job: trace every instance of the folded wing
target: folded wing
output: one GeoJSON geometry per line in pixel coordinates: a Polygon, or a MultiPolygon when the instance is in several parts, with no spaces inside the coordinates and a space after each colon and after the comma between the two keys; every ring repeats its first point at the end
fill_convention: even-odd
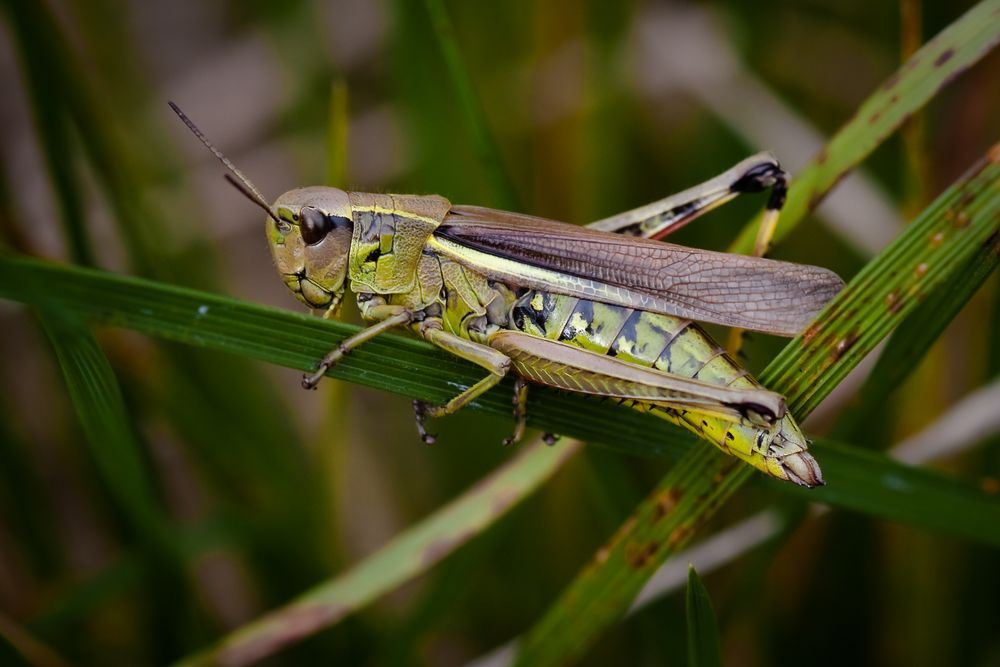
{"type": "Polygon", "coordinates": [[[454,206],[435,234],[462,246],[578,279],[559,282],[554,291],[637,307],[670,315],[787,336],[799,333],[844,285],[838,275],[819,267],[697,249],[656,241],[598,231],[546,219],[477,207],[454,206]],[[593,285],[610,287],[595,290],[593,285]]]}

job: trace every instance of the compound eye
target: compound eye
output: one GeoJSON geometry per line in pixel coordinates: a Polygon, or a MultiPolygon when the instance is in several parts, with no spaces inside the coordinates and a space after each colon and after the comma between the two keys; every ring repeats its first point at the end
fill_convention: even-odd
{"type": "Polygon", "coordinates": [[[330,218],[317,209],[312,207],[303,207],[300,212],[300,228],[302,237],[307,245],[315,245],[322,241],[326,236],[334,227],[333,222],[330,218]]]}

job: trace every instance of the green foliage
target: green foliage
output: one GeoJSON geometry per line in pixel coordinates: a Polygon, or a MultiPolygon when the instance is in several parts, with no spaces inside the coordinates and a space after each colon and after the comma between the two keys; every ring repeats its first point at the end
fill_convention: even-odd
{"type": "Polygon", "coordinates": [[[709,595],[693,565],[689,565],[686,598],[686,610],[688,629],[688,667],[713,667],[722,665],[719,631],[709,595]]]}
{"type": "MultiPolygon", "coordinates": [[[[960,17],[948,3],[924,3],[927,43],[894,73],[896,16],[858,0],[836,8],[719,6],[740,53],[692,40],[690,59],[709,80],[727,58],[740,58],[747,76],[822,129],[844,124],[795,178],[777,234],[785,257],[834,267],[850,279],[848,287],[803,335],[788,343],[754,339],[748,362],[768,387],[784,394],[800,420],[824,403],[823,418],[807,425],[828,486],[810,491],[764,479],[662,420],[587,398],[532,388],[529,425],[566,436],[556,447],[530,446],[514,455],[494,445],[509,431],[510,382],[442,424],[441,445],[419,449],[403,397],[439,402],[480,378],[481,370],[414,339],[388,335],[366,344],[333,371],[318,395],[297,391],[297,374],[358,328],[260,304],[280,301],[258,228],[245,235],[249,207],[230,191],[210,206],[181,185],[193,161],[160,123],[167,89],[244,168],[249,147],[267,157],[246,170],[267,190],[324,181],[360,190],[440,192],[454,201],[501,206],[568,219],[602,215],[681,189],[760,148],[733,139],[747,133],[700,107],[718,102],[637,47],[662,16],[646,3],[581,8],[570,3],[387,3],[382,15],[341,13],[314,2],[175,10],[199,18],[198,28],[137,6],[127,20],[111,1],[2,2],[18,73],[0,152],[0,299],[4,335],[0,369],[0,566],[0,654],[32,664],[166,664],[243,664],[278,653],[287,664],[434,664],[463,662],[520,634],[518,664],[677,662],[685,647],[678,597],[647,607],[640,618],[619,623],[645,581],[689,541],[766,505],[802,518],[803,531],[774,538],[767,554],[747,553],[712,579],[716,608],[764,664],[798,663],[803,649],[839,662],[978,663],[995,653],[997,575],[989,567],[1000,544],[997,442],[986,442],[939,470],[902,464],[883,452],[996,372],[1000,245],[1000,148],[958,177],[1000,134],[994,46],[1000,38],[1000,0],[984,0],[960,17]],[[879,256],[865,263],[809,214],[863,160],[879,183],[908,182],[905,207],[935,199],[879,256]],[[882,340],[885,346],[845,406],[832,396],[882,340]],[[901,161],[892,134],[931,102],[901,161]],[[837,509],[824,523],[806,519],[806,502],[837,509]],[[209,91],[193,74],[220,64],[209,91]],[[32,135],[40,159],[26,158],[23,135],[32,135]],[[940,195],[920,188],[957,181],[940,195]],[[945,85],[978,62],[957,87],[945,85]]],[[[688,663],[720,664],[720,635],[707,594],[693,568],[688,571],[688,663]]],[[[743,198],[680,233],[681,242],[718,248],[742,226],[731,248],[744,251],[757,227],[743,198]]],[[[671,12],[668,23],[695,28],[713,20],[699,8],[671,12]]]]}

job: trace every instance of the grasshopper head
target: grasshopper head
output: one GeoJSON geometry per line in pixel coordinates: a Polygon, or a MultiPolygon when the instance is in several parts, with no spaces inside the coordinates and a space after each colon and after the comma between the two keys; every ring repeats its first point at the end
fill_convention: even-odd
{"type": "Polygon", "coordinates": [[[353,230],[351,206],[347,193],[336,188],[315,186],[291,190],[278,197],[271,209],[274,214],[267,219],[267,235],[275,263],[285,283],[299,300],[311,307],[337,311],[344,293],[348,259],[353,230]]]}
{"type": "Polygon", "coordinates": [[[353,231],[352,208],[347,193],[331,187],[309,187],[292,190],[281,195],[271,207],[257,188],[232,162],[215,147],[176,104],[169,102],[171,108],[195,135],[229,171],[226,178],[249,199],[268,213],[267,230],[273,258],[284,281],[298,298],[310,307],[327,309],[336,313],[344,294],[346,272],[353,231]]]}

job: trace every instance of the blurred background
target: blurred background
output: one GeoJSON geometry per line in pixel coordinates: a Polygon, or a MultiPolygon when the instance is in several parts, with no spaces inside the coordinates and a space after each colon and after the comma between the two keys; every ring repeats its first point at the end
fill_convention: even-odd
{"type": "MultiPolygon", "coordinates": [[[[857,0],[751,3],[565,2],[444,3],[454,28],[453,43],[436,38],[426,4],[401,0],[238,2],[104,0],[6,0],[0,37],[0,228],[5,246],[21,252],[128,273],[299,310],[272,269],[260,212],[223,181],[221,167],[171,113],[165,102],[173,99],[269,198],[293,187],[326,183],[353,190],[443,194],[453,202],[498,207],[582,223],[646,203],[710,177],[757,150],[770,149],[793,174],[911,52],[973,5],[969,2],[876,3],[857,0]],[[451,84],[444,52],[456,46],[475,90],[469,98],[451,84]],[[468,105],[483,112],[481,126],[469,125],[468,105]]],[[[83,437],[48,343],[29,311],[2,301],[0,312],[0,600],[3,618],[23,626],[70,661],[85,664],[160,664],[179,658],[353,564],[510,458],[499,444],[511,424],[468,411],[434,424],[442,436],[432,449],[418,445],[408,400],[327,380],[316,393],[301,392],[298,372],[110,330],[97,332],[121,382],[154,488],[184,566],[175,568],[136,534],[83,437]]],[[[803,523],[704,577],[720,620],[727,664],[1000,664],[1000,570],[994,550],[840,511],[803,523]]],[[[457,665],[473,659],[528,629],[667,468],[589,448],[536,495],[427,575],[274,659],[274,664],[457,665]]],[[[1000,136],[1000,53],[993,53],[951,84],[851,177],[772,255],[833,268],[847,279],[1000,136]]],[[[918,431],[1000,369],[999,294],[994,275],[876,420],[852,434],[852,443],[882,450],[918,431]]],[[[684,660],[683,593],[663,595],[600,640],[585,664],[659,664],[684,660]]],[[[749,196],[677,233],[678,243],[722,250],[764,202],[749,196]]],[[[940,465],[970,481],[1000,473],[1000,442],[995,440],[940,465]]],[[[715,523],[724,527],[779,499],[784,512],[804,512],[767,488],[754,486],[721,512],[715,523]]],[[[805,425],[812,434],[829,431],[857,384],[849,379],[805,425]]],[[[747,343],[747,364],[758,371],[783,343],[759,335],[747,343]]]]}

